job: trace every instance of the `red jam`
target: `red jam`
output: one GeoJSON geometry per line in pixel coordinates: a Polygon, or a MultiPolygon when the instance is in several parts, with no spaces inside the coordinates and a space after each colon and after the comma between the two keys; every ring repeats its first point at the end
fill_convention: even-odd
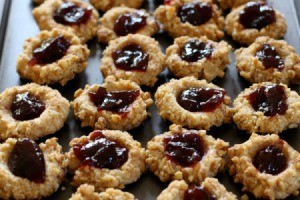
{"type": "Polygon", "coordinates": [[[137,13],[132,13],[120,15],[116,21],[114,26],[114,30],[117,35],[120,36],[124,36],[130,33],[135,33],[142,28],[147,24],[146,20],[147,18],[144,14],[143,12],[135,12],[137,13]]]}
{"type": "Polygon", "coordinates": [[[201,25],[205,23],[211,19],[212,17],[212,7],[209,3],[205,2],[199,2],[195,3],[187,3],[185,4],[179,9],[178,14],[177,14],[183,24],[187,22],[195,26],[201,25]]]}
{"type": "Polygon", "coordinates": [[[190,184],[184,195],[184,200],[217,200],[217,198],[215,196],[211,196],[203,187],[192,184],[191,186],[190,184]]]}
{"type": "Polygon", "coordinates": [[[182,59],[188,62],[197,62],[197,61],[202,59],[203,58],[210,58],[213,51],[213,48],[211,44],[207,44],[199,40],[191,40],[185,44],[181,51],[181,59],[182,59]]]}
{"type": "Polygon", "coordinates": [[[116,141],[112,141],[106,138],[101,131],[94,131],[91,135],[89,141],[85,144],[77,144],[73,146],[73,150],[75,155],[80,161],[82,166],[90,166],[102,169],[103,168],[112,169],[116,169],[122,166],[128,159],[128,150],[116,141]]]}
{"type": "Polygon", "coordinates": [[[275,68],[279,70],[279,71],[283,70],[285,65],[284,62],[278,54],[275,48],[270,46],[269,44],[263,44],[259,51],[257,51],[256,56],[263,64],[266,69],[271,68],[275,68]]]}
{"type": "Polygon", "coordinates": [[[17,94],[15,97],[12,104],[10,110],[11,108],[12,117],[17,120],[21,121],[30,120],[37,118],[42,114],[45,109],[46,108],[44,103],[36,97],[28,92],[23,92],[25,93],[17,94]]]}
{"type": "Polygon", "coordinates": [[[8,163],[8,167],[11,172],[16,176],[23,178],[25,178],[36,183],[44,183],[46,178],[46,173],[44,156],[43,153],[38,145],[33,141],[29,139],[25,138],[26,139],[21,139],[17,141],[12,151],[9,156],[8,163]]]}

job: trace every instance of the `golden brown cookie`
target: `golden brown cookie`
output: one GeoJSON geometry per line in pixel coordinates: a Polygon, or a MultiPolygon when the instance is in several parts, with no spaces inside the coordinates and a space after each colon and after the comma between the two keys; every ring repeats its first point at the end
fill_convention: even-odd
{"type": "Polygon", "coordinates": [[[143,2],[143,0],[90,0],[90,3],[97,9],[101,11],[107,11],[113,8],[113,7],[124,6],[131,8],[140,8],[143,2]]]}
{"type": "Polygon", "coordinates": [[[240,6],[243,4],[244,4],[251,1],[267,1],[265,0],[217,0],[220,6],[223,10],[226,10],[240,6]]]}

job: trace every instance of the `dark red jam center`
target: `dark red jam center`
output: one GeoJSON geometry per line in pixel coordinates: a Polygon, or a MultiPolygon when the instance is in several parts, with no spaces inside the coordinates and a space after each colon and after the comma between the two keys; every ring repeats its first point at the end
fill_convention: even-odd
{"type": "Polygon", "coordinates": [[[198,3],[187,3],[185,4],[181,7],[180,8],[178,12],[178,16],[183,24],[187,22],[195,26],[201,25],[205,23],[211,19],[212,17],[212,6],[208,3],[204,2],[200,2],[198,3]]]}
{"type": "Polygon", "coordinates": [[[262,2],[248,2],[246,6],[243,11],[240,12],[239,22],[246,28],[254,28],[259,30],[265,27],[270,24],[274,23],[276,21],[276,17],[275,12],[271,7],[262,2]]]}
{"type": "Polygon", "coordinates": [[[66,53],[71,44],[70,43],[69,41],[62,36],[58,36],[58,37],[43,41],[43,42],[39,48],[34,49],[33,54],[33,58],[29,61],[29,65],[32,66],[36,64],[47,64],[52,63],[62,58],[66,53]]]}
{"type": "Polygon", "coordinates": [[[266,69],[271,68],[276,68],[281,71],[285,67],[284,62],[278,54],[275,48],[270,46],[269,44],[263,44],[260,50],[258,52],[257,50],[256,56],[263,64],[266,69]]]}
{"type": "Polygon", "coordinates": [[[135,12],[137,13],[132,13],[120,15],[116,21],[114,27],[114,29],[115,33],[119,36],[124,36],[130,33],[135,33],[146,25],[146,21],[147,17],[141,12],[135,12]]]}
{"type": "Polygon", "coordinates": [[[183,91],[180,95],[178,99],[178,102],[180,106],[189,111],[194,112],[212,112],[223,102],[226,92],[223,90],[219,90],[210,88],[206,88],[200,87],[202,88],[190,88],[183,91]]]}
{"type": "Polygon", "coordinates": [[[131,90],[117,91],[107,92],[106,89],[107,88],[99,87],[96,93],[92,92],[89,93],[90,98],[93,103],[98,107],[98,111],[106,110],[121,114],[128,113],[130,105],[137,99],[140,93],[140,90],[131,90]]]}
{"type": "Polygon", "coordinates": [[[92,166],[98,168],[116,169],[122,166],[128,159],[128,150],[116,141],[112,141],[108,139],[103,135],[101,131],[94,131],[90,137],[90,140],[85,144],[76,144],[73,148],[74,153],[76,157],[80,160],[82,166],[92,166]]]}
{"type": "Polygon", "coordinates": [[[184,195],[184,200],[217,200],[217,198],[215,196],[211,196],[203,187],[192,184],[191,186],[190,184],[184,195]]]}
{"type": "Polygon", "coordinates": [[[68,25],[77,25],[86,23],[88,21],[92,14],[92,9],[90,9],[82,8],[78,6],[71,2],[65,2],[60,5],[60,6],[55,12],[53,16],[54,20],[59,23],[61,24],[68,25]]]}
{"type": "Polygon", "coordinates": [[[203,58],[210,58],[213,51],[213,48],[211,44],[207,44],[199,40],[192,40],[188,42],[187,42],[182,49],[181,54],[182,55],[180,55],[182,59],[188,62],[197,62],[197,61],[202,59],[203,58]]]}
{"type": "Polygon", "coordinates": [[[45,109],[46,108],[44,103],[36,97],[28,92],[23,92],[25,93],[17,94],[15,97],[13,102],[11,106],[11,110],[12,116],[14,119],[22,121],[29,120],[37,118],[42,114],[45,109]]]}
{"type": "Polygon", "coordinates": [[[28,179],[29,180],[38,183],[42,183],[44,182],[46,177],[45,172],[45,162],[43,153],[37,144],[33,141],[29,139],[25,138],[26,139],[21,139],[17,141],[9,157],[8,164],[9,170],[16,176],[28,179]]]}
{"type": "Polygon", "coordinates": [[[286,101],[287,98],[285,92],[285,88],[282,86],[277,84],[273,84],[271,85],[263,86],[257,89],[251,93],[248,97],[249,100],[254,110],[263,112],[265,116],[274,116],[277,114],[281,115],[285,113],[288,108],[286,101]]]}
{"type": "Polygon", "coordinates": [[[119,50],[117,50],[112,53],[112,57],[114,61],[116,67],[125,70],[129,70],[146,71],[147,69],[149,59],[149,55],[143,51],[142,47],[136,44],[130,44],[126,46],[119,50]]]}
{"type": "Polygon", "coordinates": [[[276,175],[280,173],[286,169],[287,165],[287,159],[281,149],[274,146],[269,146],[265,148],[264,148],[257,152],[257,153],[254,158],[254,165],[261,173],[265,173],[269,174],[276,175]]]}
{"type": "Polygon", "coordinates": [[[206,147],[204,142],[202,138],[197,134],[192,132],[188,132],[186,133],[168,136],[164,137],[165,154],[168,158],[174,162],[179,164],[184,167],[189,167],[194,165],[200,161],[204,155],[206,151],[206,147]]]}

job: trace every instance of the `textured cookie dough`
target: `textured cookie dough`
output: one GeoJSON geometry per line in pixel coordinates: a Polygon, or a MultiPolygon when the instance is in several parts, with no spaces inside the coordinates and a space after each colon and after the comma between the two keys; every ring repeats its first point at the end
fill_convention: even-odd
{"type": "Polygon", "coordinates": [[[90,0],[90,3],[97,9],[101,11],[107,11],[113,8],[113,7],[124,6],[131,8],[138,8],[142,6],[143,0],[90,0]]]}
{"type": "Polygon", "coordinates": [[[174,44],[168,47],[166,51],[166,64],[171,72],[177,77],[193,76],[199,79],[205,79],[208,81],[210,81],[217,77],[223,77],[225,73],[224,72],[226,65],[230,63],[230,59],[229,55],[231,50],[231,46],[227,42],[223,41],[219,42],[219,43],[209,40],[205,36],[200,38],[192,38],[185,36],[175,39],[174,44]],[[183,48],[185,44],[192,40],[197,40],[201,41],[206,44],[211,44],[213,48],[213,51],[210,58],[203,58],[195,62],[189,62],[182,59],[180,55],[183,48]]]}
{"type": "Polygon", "coordinates": [[[19,55],[17,62],[17,71],[22,78],[28,79],[36,83],[41,84],[52,84],[59,83],[64,86],[68,81],[74,78],[75,74],[82,72],[87,66],[87,60],[90,53],[86,45],[82,43],[80,39],[70,31],[59,29],[54,29],[50,31],[44,31],[40,32],[36,38],[28,38],[25,42],[23,46],[23,53],[19,55]],[[70,46],[67,51],[65,55],[60,59],[52,63],[46,64],[34,64],[32,67],[29,63],[33,56],[33,51],[37,48],[45,41],[49,39],[58,37],[62,36],[70,42],[70,46]]]}
{"type": "Polygon", "coordinates": [[[39,146],[42,151],[44,155],[46,171],[46,178],[44,183],[36,183],[24,178],[19,177],[12,174],[8,167],[8,161],[10,154],[14,147],[18,139],[8,138],[4,143],[0,144],[0,198],[7,199],[40,199],[43,197],[49,196],[55,192],[65,177],[67,163],[61,147],[57,142],[57,138],[53,138],[49,139],[44,143],[39,144],[39,146]]]}
{"type": "Polygon", "coordinates": [[[101,130],[102,134],[109,140],[115,141],[125,147],[128,151],[128,160],[119,168],[110,170],[106,168],[101,169],[99,168],[87,166],[80,166],[80,162],[75,155],[73,150],[73,146],[77,144],[84,144],[90,140],[90,136],[82,136],[82,137],[73,139],[70,143],[70,150],[67,154],[69,164],[68,166],[70,171],[75,173],[72,183],[75,187],[85,183],[90,184],[94,186],[96,191],[104,191],[108,188],[114,188],[121,189],[125,187],[125,185],[132,183],[139,179],[139,178],[146,168],[145,159],[146,158],[145,151],[141,146],[141,144],[133,139],[127,132],[123,132],[115,130],[101,130]]]}
{"type": "Polygon", "coordinates": [[[111,75],[117,79],[121,79],[130,80],[135,82],[140,85],[153,86],[157,80],[157,75],[164,70],[165,55],[162,53],[158,42],[151,38],[150,37],[138,34],[129,34],[129,35],[116,39],[110,42],[108,46],[103,53],[103,56],[101,60],[102,64],[100,69],[104,77],[111,75]],[[117,68],[114,63],[114,59],[112,57],[112,53],[117,50],[121,49],[130,44],[136,44],[142,47],[143,51],[149,55],[149,59],[147,69],[146,71],[129,70],[125,70],[117,68]]]}
{"type": "Polygon", "coordinates": [[[262,82],[264,83],[254,84],[249,88],[245,89],[233,102],[235,113],[233,116],[233,119],[238,128],[242,130],[246,130],[249,133],[258,132],[263,133],[267,133],[278,134],[287,129],[293,128],[297,127],[300,123],[300,96],[295,91],[291,91],[285,84],[279,84],[284,86],[287,99],[286,101],[288,106],[287,112],[283,115],[276,115],[272,117],[266,116],[260,111],[255,111],[247,98],[254,90],[261,87],[261,86],[274,84],[269,82],[262,82]]]}
{"type": "Polygon", "coordinates": [[[150,93],[142,91],[140,87],[136,84],[130,81],[126,80],[121,80],[117,81],[111,76],[106,79],[104,84],[100,85],[95,84],[91,86],[86,86],[84,90],[80,89],[75,92],[75,99],[71,104],[74,109],[74,115],[82,121],[81,127],[90,126],[96,129],[108,129],[125,130],[129,130],[140,125],[144,120],[147,116],[147,108],[154,102],[151,98],[150,93]],[[138,98],[134,101],[130,107],[129,113],[126,114],[126,117],[123,117],[119,114],[104,110],[103,109],[100,113],[94,103],[90,99],[89,92],[96,92],[100,86],[106,88],[108,92],[112,91],[133,90],[140,89],[140,94],[138,98]]]}
{"type": "Polygon", "coordinates": [[[47,0],[42,4],[34,9],[33,11],[33,15],[38,24],[39,28],[42,30],[50,30],[54,28],[58,28],[72,31],[85,42],[89,41],[91,39],[96,35],[97,29],[97,24],[99,16],[98,11],[93,8],[89,3],[79,0],[47,0]],[[72,2],[76,5],[83,8],[89,9],[93,10],[91,16],[86,23],[81,24],[77,25],[67,25],[61,24],[55,21],[53,17],[53,15],[63,2],[72,2]]]}
{"type": "MultiPolygon", "coordinates": [[[[227,191],[226,189],[217,179],[213,178],[206,178],[201,184],[202,187],[212,196],[219,200],[237,200],[236,196],[232,193],[227,191]]],[[[188,188],[188,185],[185,181],[181,180],[182,181],[174,180],[176,181],[171,182],[167,188],[161,192],[161,193],[157,198],[157,200],[183,200],[184,198],[185,193],[188,188]]]]}
{"type": "Polygon", "coordinates": [[[230,122],[232,117],[233,111],[229,106],[230,102],[230,97],[226,95],[225,96],[223,103],[212,112],[191,112],[181,107],[177,101],[177,97],[179,96],[182,91],[191,87],[199,88],[200,87],[216,89],[222,90],[223,89],[211,83],[208,83],[204,80],[198,80],[193,77],[187,77],[177,80],[173,79],[169,82],[162,85],[158,88],[155,94],[155,102],[157,106],[158,111],[162,118],[167,119],[173,123],[178,124],[192,128],[209,130],[213,126],[220,126],[224,123],[230,122]]]}
{"type": "Polygon", "coordinates": [[[206,131],[202,130],[190,130],[184,129],[179,125],[170,125],[170,131],[156,136],[150,141],[147,144],[147,149],[146,151],[147,157],[146,161],[152,172],[157,176],[164,182],[174,180],[184,180],[188,182],[196,183],[200,183],[207,177],[213,177],[224,168],[225,162],[223,158],[227,151],[229,147],[229,143],[225,142],[220,139],[216,139],[206,134],[206,131]],[[175,163],[165,156],[165,151],[163,139],[167,136],[171,135],[182,134],[186,132],[192,132],[198,134],[203,140],[206,146],[206,152],[203,157],[199,162],[194,165],[190,167],[183,167],[180,165],[175,163]]]}
{"type": "Polygon", "coordinates": [[[0,139],[4,140],[8,138],[27,138],[35,140],[50,134],[52,134],[61,129],[68,116],[70,104],[69,104],[68,100],[61,96],[61,95],[58,91],[46,86],[41,86],[34,83],[21,86],[17,86],[7,89],[2,93],[0,95],[0,139]],[[12,116],[10,108],[13,101],[16,95],[24,92],[28,92],[39,98],[44,103],[46,108],[40,116],[40,117],[30,120],[25,121],[21,121],[15,120],[12,116]]]}
{"type": "Polygon", "coordinates": [[[300,82],[300,57],[292,46],[288,45],[286,41],[282,40],[276,40],[272,38],[266,37],[259,37],[247,48],[241,48],[235,51],[236,62],[236,66],[241,76],[253,83],[257,83],[266,81],[278,83],[284,83],[286,84],[300,82]],[[275,68],[270,68],[266,69],[261,61],[255,56],[257,52],[262,48],[263,44],[268,44],[275,49],[278,54],[284,62],[284,67],[281,71],[275,68]]]}
{"type": "Polygon", "coordinates": [[[155,18],[160,21],[163,25],[163,29],[168,32],[169,35],[174,38],[182,36],[198,37],[205,36],[212,40],[218,40],[224,36],[223,30],[224,26],[224,19],[221,13],[216,5],[211,3],[211,0],[201,0],[201,2],[207,2],[212,4],[213,13],[211,19],[205,23],[201,25],[195,26],[187,22],[183,24],[177,14],[178,9],[186,3],[193,2],[193,0],[174,0],[168,5],[162,5],[157,8],[154,13],[155,18]]]}
{"type": "Polygon", "coordinates": [[[260,136],[253,133],[249,140],[242,144],[237,144],[232,147],[228,150],[229,162],[229,173],[234,176],[234,181],[238,182],[243,184],[243,191],[248,191],[254,194],[255,198],[264,198],[273,200],[276,199],[284,199],[291,194],[298,195],[300,187],[300,154],[284,141],[279,138],[278,135],[270,135],[260,136]],[[277,175],[273,175],[265,173],[260,173],[258,169],[252,163],[255,156],[257,152],[266,147],[271,145],[281,149],[287,158],[287,168],[282,172],[277,175]]]}
{"type": "Polygon", "coordinates": [[[137,31],[135,34],[140,34],[148,36],[151,36],[156,33],[159,29],[157,22],[144,10],[139,10],[131,8],[123,7],[115,7],[105,13],[99,21],[99,24],[97,33],[98,41],[103,43],[107,43],[112,40],[118,38],[119,36],[115,33],[114,28],[115,23],[119,16],[124,15],[122,14],[140,13],[148,18],[146,20],[146,25],[137,31]]]}
{"type": "Polygon", "coordinates": [[[268,25],[260,30],[254,28],[250,29],[248,29],[244,28],[242,24],[239,21],[240,12],[243,11],[247,4],[246,4],[232,10],[227,16],[225,20],[225,28],[227,32],[233,39],[234,40],[242,44],[246,44],[249,45],[255,41],[255,39],[261,36],[268,36],[272,38],[279,39],[283,37],[287,30],[287,25],[285,17],[278,11],[274,9],[276,18],[276,21],[273,23],[268,25]]]}
{"type": "Polygon", "coordinates": [[[253,1],[251,2],[256,1],[266,1],[264,0],[218,0],[218,2],[220,6],[223,10],[225,10],[237,7],[248,2],[253,1]]]}

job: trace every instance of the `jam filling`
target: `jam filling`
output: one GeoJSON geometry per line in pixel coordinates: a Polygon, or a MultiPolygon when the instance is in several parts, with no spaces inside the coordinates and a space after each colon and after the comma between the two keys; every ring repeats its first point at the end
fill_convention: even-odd
{"type": "Polygon", "coordinates": [[[198,88],[190,88],[183,91],[180,95],[178,99],[178,102],[180,106],[187,110],[191,112],[212,112],[217,108],[218,108],[223,101],[226,94],[227,93],[223,90],[219,90],[210,88],[205,88],[202,87],[198,88]]]}
{"type": "Polygon", "coordinates": [[[202,138],[198,134],[191,132],[176,135],[166,136],[163,140],[165,148],[165,154],[169,159],[178,164],[184,167],[188,167],[192,166],[196,164],[201,160],[204,155],[206,151],[206,146],[202,138]]]}
{"type": "Polygon", "coordinates": [[[201,2],[197,3],[187,3],[185,4],[181,7],[180,8],[177,14],[183,24],[187,22],[195,26],[201,25],[207,22],[208,21],[212,18],[212,6],[208,3],[204,2],[201,2]]]}
{"type": "Polygon", "coordinates": [[[114,32],[119,36],[124,36],[130,33],[135,33],[146,25],[146,21],[147,17],[141,12],[135,12],[137,13],[132,13],[120,15],[116,21],[114,27],[114,32]]]}
{"type": "Polygon", "coordinates": [[[60,6],[55,12],[53,16],[54,20],[58,23],[66,25],[76,25],[85,24],[90,18],[92,14],[92,9],[88,8],[90,9],[82,8],[80,7],[71,2],[65,2],[60,5],[60,6]]]}
{"type": "Polygon", "coordinates": [[[197,61],[202,59],[203,58],[210,58],[213,51],[213,48],[211,44],[207,44],[201,41],[197,40],[192,40],[188,42],[187,42],[182,49],[181,54],[180,53],[181,59],[182,59],[188,62],[197,62],[197,61]]]}
{"type": "Polygon", "coordinates": [[[24,92],[24,93],[17,94],[14,99],[10,109],[11,109],[12,117],[16,120],[22,121],[29,120],[37,118],[42,114],[45,109],[46,108],[44,103],[36,97],[28,92],[24,92]]]}
{"type": "Polygon", "coordinates": [[[273,23],[276,21],[276,17],[275,12],[271,7],[262,2],[248,2],[246,6],[243,11],[240,12],[239,21],[244,27],[248,29],[253,28],[260,30],[268,25],[273,23]]]}
{"type": "Polygon", "coordinates": [[[66,53],[68,49],[71,45],[69,41],[62,36],[58,36],[58,37],[43,41],[40,47],[34,49],[32,59],[27,63],[31,66],[32,66],[36,64],[47,64],[52,63],[62,58],[66,53]]]}
{"type": "Polygon", "coordinates": [[[85,144],[76,144],[73,148],[74,153],[76,157],[80,160],[82,166],[90,166],[102,169],[103,168],[112,169],[116,169],[122,166],[128,159],[128,150],[116,141],[112,141],[108,139],[103,135],[101,131],[94,131],[91,135],[89,141],[85,144]]]}
{"type": "Polygon", "coordinates": [[[256,53],[256,57],[261,61],[266,69],[271,68],[276,68],[280,71],[283,70],[284,66],[285,66],[284,62],[278,54],[275,48],[270,46],[269,44],[263,44],[259,51],[256,53]]]}
{"type": "Polygon", "coordinates": [[[287,98],[285,92],[285,88],[282,86],[277,84],[273,84],[271,85],[263,86],[259,88],[254,91],[248,96],[248,100],[249,100],[251,105],[255,111],[259,111],[263,112],[265,116],[274,116],[278,114],[281,115],[285,114],[285,113],[288,108],[286,101],[287,98]]]}
{"type": "Polygon", "coordinates": [[[105,110],[110,111],[121,114],[125,114],[129,112],[129,109],[132,103],[137,99],[140,94],[140,90],[131,90],[117,91],[107,92],[106,89],[107,88],[99,87],[96,93],[92,92],[89,93],[90,99],[97,107],[99,112],[100,111],[105,110]]]}
{"type": "Polygon", "coordinates": [[[149,55],[143,51],[142,47],[136,44],[130,44],[126,46],[119,50],[114,51],[112,54],[112,58],[114,59],[114,63],[116,67],[125,70],[133,70],[145,72],[147,69],[149,59],[149,55]]]}
{"type": "Polygon", "coordinates": [[[8,162],[8,167],[11,172],[16,176],[28,179],[29,180],[38,183],[42,183],[44,182],[46,178],[45,171],[45,162],[43,153],[37,144],[33,141],[29,139],[25,138],[26,139],[21,139],[17,141],[11,153],[10,154],[8,162]]]}
{"type": "Polygon", "coordinates": [[[216,200],[218,199],[214,196],[211,196],[203,187],[194,185],[195,184],[190,184],[184,195],[184,200],[216,200]]]}
{"type": "Polygon", "coordinates": [[[274,146],[269,146],[265,148],[264,148],[257,152],[256,156],[255,154],[253,165],[262,173],[266,173],[269,174],[276,175],[284,171],[287,167],[287,159],[281,149],[274,146]]]}

